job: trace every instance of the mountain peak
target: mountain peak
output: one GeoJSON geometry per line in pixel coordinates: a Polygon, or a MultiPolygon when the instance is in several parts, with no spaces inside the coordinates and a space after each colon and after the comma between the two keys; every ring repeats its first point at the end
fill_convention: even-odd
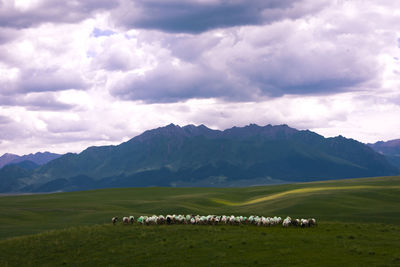
{"type": "Polygon", "coordinates": [[[176,125],[172,123],[171,123],[163,127],[160,128],[182,128],[178,125],[176,125]]]}
{"type": "Polygon", "coordinates": [[[268,138],[280,138],[278,139],[286,138],[298,132],[298,130],[290,127],[286,124],[278,125],[273,125],[269,124],[265,126],[260,126],[254,123],[241,127],[236,126],[222,131],[218,130],[214,130],[209,128],[203,124],[197,126],[193,124],[189,124],[182,127],[171,123],[169,125],[146,131],[142,134],[131,139],[129,142],[136,140],[142,141],[147,140],[155,136],[183,136],[187,137],[194,136],[204,136],[210,138],[220,137],[231,138],[243,138],[257,135],[261,135],[268,138]]]}
{"type": "Polygon", "coordinates": [[[0,157],[0,168],[8,164],[14,163],[12,164],[19,163],[25,161],[31,161],[37,165],[41,165],[45,164],[50,161],[61,156],[62,155],[52,153],[45,151],[47,152],[36,152],[35,154],[31,153],[30,154],[21,156],[9,153],[5,153],[4,155],[0,157]]]}
{"type": "Polygon", "coordinates": [[[386,141],[379,141],[372,145],[376,145],[384,147],[400,147],[400,139],[393,139],[395,140],[391,140],[384,142],[386,141]]]}
{"type": "Polygon", "coordinates": [[[269,124],[265,126],[260,126],[256,124],[250,124],[243,127],[233,127],[222,132],[227,136],[230,136],[238,138],[242,137],[246,137],[258,135],[271,138],[286,138],[299,131],[297,129],[291,128],[285,124],[273,126],[274,125],[269,124]]]}
{"type": "Polygon", "coordinates": [[[17,156],[18,158],[18,155],[10,153],[5,153],[0,157],[16,157],[17,156]]]}
{"type": "Polygon", "coordinates": [[[168,125],[154,129],[146,131],[142,134],[131,139],[129,142],[136,140],[143,141],[151,138],[155,136],[168,136],[170,137],[187,136],[185,137],[202,135],[207,136],[216,136],[220,131],[211,129],[202,124],[198,126],[191,124],[186,125],[182,127],[171,123],[168,125]]]}
{"type": "Polygon", "coordinates": [[[376,151],[381,154],[385,155],[393,165],[397,166],[400,170],[400,139],[393,139],[395,140],[391,140],[384,142],[385,141],[380,141],[373,144],[366,144],[376,151]]]}
{"type": "Polygon", "coordinates": [[[14,160],[18,158],[19,158],[19,156],[15,154],[7,153],[3,154],[0,158],[0,168],[1,168],[6,165],[10,163],[14,160]]]}

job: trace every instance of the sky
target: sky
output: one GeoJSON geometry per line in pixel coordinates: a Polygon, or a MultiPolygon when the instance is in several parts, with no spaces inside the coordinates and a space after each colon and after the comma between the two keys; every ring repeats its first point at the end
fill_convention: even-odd
{"type": "Polygon", "coordinates": [[[147,130],[173,123],[183,126],[189,124],[204,124],[213,129],[223,129],[255,123],[260,125],[285,124],[298,129],[309,129],[327,137],[341,135],[367,143],[400,138],[400,2],[391,0],[135,0],[75,0],[65,1],[43,0],[0,0],[0,153],[25,154],[48,150],[56,153],[79,152],[89,146],[119,144],[147,130]]]}

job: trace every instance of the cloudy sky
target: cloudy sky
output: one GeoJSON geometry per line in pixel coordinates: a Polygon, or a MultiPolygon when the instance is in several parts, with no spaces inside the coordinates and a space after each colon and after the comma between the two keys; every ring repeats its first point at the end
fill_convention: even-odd
{"type": "Polygon", "coordinates": [[[400,138],[400,2],[391,0],[135,0],[75,0],[65,1],[43,0],[0,0],[0,154],[7,152],[21,154],[47,150],[60,153],[80,151],[88,146],[120,143],[146,130],[168,124],[204,124],[212,128],[219,129],[256,123],[260,125],[273,124],[286,124],[297,129],[310,129],[327,137],[340,135],[366,142],[400,138]]]}

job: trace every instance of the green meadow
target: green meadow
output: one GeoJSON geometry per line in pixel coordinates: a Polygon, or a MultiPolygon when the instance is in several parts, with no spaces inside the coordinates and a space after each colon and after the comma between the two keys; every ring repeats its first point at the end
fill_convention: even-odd
{"type": "Polygon", "coordinates": [[[75,266],[90,265],[113,266],[121,265],[154,266],[161,263],[170,266],[212,266],[237,265],[338,266],[400,266],[400,177],[382,177],[281,185],[240,188],[137,188],[109,189],[77,192],[0,197],[0,266],[75,266]],[[287,216],[294,218],[316,218],[319,226],[311,228],[284,228],[280,226],[267,227],[218,225],[219,226],[166,225],[150,226],[111,224],[112,216],[147,215],[154,214],[197,214],[287,216]]]}

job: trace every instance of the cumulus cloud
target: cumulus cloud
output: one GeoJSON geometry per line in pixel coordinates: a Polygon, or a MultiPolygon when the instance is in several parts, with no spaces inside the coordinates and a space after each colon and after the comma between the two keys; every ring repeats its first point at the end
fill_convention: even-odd
{"type": "Polygon", "coordinates": [[[65,31],[78,37],[89,36],[91,30],[84,22],[80,25],[57,25],[48,24],[29,29],[19,30],[18,34],[18,38],[0,46],[0,95],[9,95],[36,92],[43,92],[60,91],[72,89],[84,90],[88,88],[91,82],[86,76],[87,72],[88,60],[84,56],[86,51],[82,51],[88,44],[87,40],[76,38],[71,38],[67,35],[59,33],[65,31]]]}
{"type": "Polygon", "coordinates": [[[57,3],[49,0],[15,1],[0,1],[0,150],[4,152],[25,153],[47,150],[58,152],[78,152],[90,145],[118,144],[146,130],[168,124],[203,124],[218,129],[250,124],[287,124],[298,129],[311,129],[327,136],[340,134],[367,142],[398,138],[400,71],[399,31],[396,26],[400,16],[397,3],[389,0],[376,1],[368,0],[340,1],[312,0],[255,0],[251,1],[235,0],[168,0],[70,1],[57,3]]]}
{"type": "Polygon", "coordinates": [[[81,75],[78,71],[60,68],[36,69],[26,69],[22,67],[19,69],[14,69],[14,76],[0,77],[0,94],[7,95],[36,92],[44,92],[59,91],[71,89],[84,89],[88,87],[88,83],[84,81],[81,75]]]}
{"type": "Polygon", "coordinates": [[[230,78],[226,73],[219,71],[185,63],[161,63],[154,69],[145,73],[145,75],[129,74],[121,80],[118,80],[112,88],[112,94],[127,100],[142,100],[146,102],[177,102],[188,99],[197,98],[227,97],[240,99],[243,101],[248,97],[248,93],[244,93],[239,84],[235,83],[234,78],[230,78]]]}
{"type": "Polygon", "coordinates": [[[186,34],[182,35],[155,34],[166,51],[162,56],[156,56],[158,63],[148,71],[139,75],[130,73],[123,74],[110,88],[111,94],[126,100],[141,100],[147,102],[171,102],[182,101],[194,98],[219,98],[231,101],[260,101],[269,97],[279,97],[286,94],[295,95],[333,94],[341,92],[365,90],[375,83],[379,85],[379,81],[383,67],[378,56],[386,45],[366,43],[362,40],[376,38],[376,31],[367,33],[356,26],[348,31],[338,27],[345,27],[347,18],[338,19],[335,25],[328,26],[324,15],[310,21],[304,20],[284,21],[262,26],[249,26],[232,29],[210,31],[199,35],[186,34]]]}
{"type": "Polygon", "coordinates": [[[81,76],[78,72],[71,70],[61,69],[55,69],[51,68],[49,69],[25,69],[22,73],[17,84],[17,92],[35,92],[52,91],[56,91],[72,89],[82,89],[88,86],[83,80],[81,76]]]}
{"type": "Polygon", "coordinates": [[[128,38],[123,34],[114,34],[113,36],[105,35],[99,35],[102,36],[109,36],[108,38],[104,38],[104,40],[100,41],[98,47],[95,47],[90,51],[93,56],[92,68],[96,69],[103,69],[109,71],[127,71],[139,68],[147,64],[149,59],[141,52],[142,48],[139,47],[136,39],[132,38],[128,38]]]}
{"type": "Polygon", "coordinates": [[[318,27],[307,30],[300,30],[296,22],[291,22],[286,28],[291,34],[280,38],[279,44],[274,40],[263,40],[263,32],[268,36],[269,31],[275,31],[274,25],[263,28],[243,29],[242,38],[239,44],[226,49],[221,53],[227,53],[227,65],[237,76],[241,75],[259,88],[261,93],[270,96],[280,96],[286,94],[329,94],[349,90],[358,90],[359,85],[374,79],[378,76],[379,64],[376,58],[369,55],[371,48],[358,43],[361,38],[348,38],[351,40],[343,40],[342,36],[333,34],[326,38],[320,37],[316,43],[314,35],[320,31],[320,35],[324,30],[318,27]],[[248,34],[261,36],[258,40],[248,40],[248,34]],[[235,55],[229,58],[229,53],[235,55]]]}

